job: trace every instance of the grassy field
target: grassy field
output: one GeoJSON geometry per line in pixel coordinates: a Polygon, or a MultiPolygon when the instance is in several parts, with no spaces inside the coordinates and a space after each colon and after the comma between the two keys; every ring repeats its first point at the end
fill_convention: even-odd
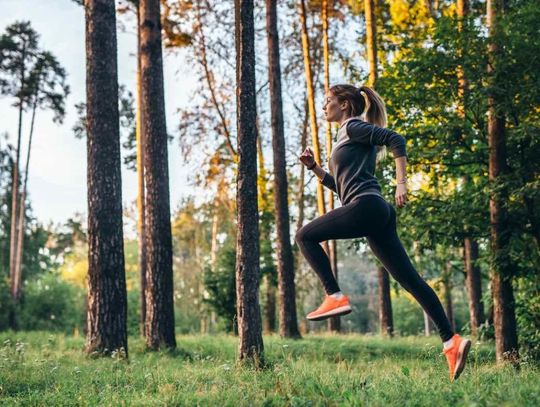
{"type": "Polygon", "coordinates": [[[519,370],[509,366],[495,366],[493,344],[473,344],[467,366],[461,378],[455,383],[449,383],[446,364],[438,338],[409,337],[387,340],[372,336],[319,334],[306,336],[301,341],[287,340],[274,336],[264,336],[265,354],[269,367],[258,371],[235,363],[238,339],[230,336],[178,336],[178,350],[174,352],[145,352],[141,341],[137,338],[130,338],[130,361],[113,357],[92,359],[82,352],[84,339],[44,332],[0,333],[0,405],[45,405],[124,406],[204,405],[229,406],[364,406],[410,405],[415,406],[513,406],[540,406],[540,372],[538,367],[523,360],[519,370]]]}

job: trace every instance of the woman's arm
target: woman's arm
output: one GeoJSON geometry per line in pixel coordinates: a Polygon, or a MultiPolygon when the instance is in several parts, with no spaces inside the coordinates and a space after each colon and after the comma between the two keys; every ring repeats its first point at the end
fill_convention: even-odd
{"type": "Polygon", "coordinates": [[[406,145],[405,138],[399,134],[389,129],[379,127],[370,123],[360,120],[351,120],[346,124],[347,128],[347,134],[350,140],[364,144],[373,145],[386,145],[392,153],[395,158],[406,156],[406,145]]]}
{"type": "Polygon", "coordinates": [[[314,168],[312,170],[318,178],[320,183],[322,184],[333,191],[337,193],[337,191],[335,181],[333,177],[317,164],[316,164],[314,168]]]}
{"type": "Polygon", "coordinates": [[[396,205],[401,208],[407,201],[407,188],[406,165],[406,156],[402,156],[395,158],[396,172],[396,195],[395,193],[396,205]]]}

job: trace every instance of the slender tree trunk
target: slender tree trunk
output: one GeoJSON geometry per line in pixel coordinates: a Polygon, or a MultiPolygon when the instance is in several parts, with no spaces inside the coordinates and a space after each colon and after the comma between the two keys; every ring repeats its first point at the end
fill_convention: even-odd
{"type": "Polygon", "coordinates": [[[224,107],[218,101],[216,86],[214,80],[214,76],[211,70],[211,67],[208,62],[207,55],[206,37],[204,31],[205,27],[202,20],[200,4],[196,1],[196,13],[200,45],[200,53],[197,54],[200,63],[203,68],[205,74],[205,78],[211,98],[211,101],[220,119],[224,136],[226,141],[226,146],[229,151],[233,162],[237,163],[238,157],[237,151],[234,149],[226,115],[224,111],[224,107]]]}
{"type": "Polygon", "coordinates": [[[476,263],[478,256],[478,243],[473,239],[469,238],[465,238],[464,243],[464,259],[466,274],[466,284],[468,295],[468,300],[470,319],[471,332],[473,336],[477,336],[479,327],[484,321],[484,310],[482,300],[482,293],[480,269],[476,263]]]}
{"type": "MultiPolygon", "coordinates": [[[[491,269],[491,279],[493,295],[496,350],[497,361],[510,360],[516,360],[518,353],[518,345],[515,314],[515,309],[511,273],[511,266],[508,256],[509,233],[508,228],[508,215],[504,206],[507,196],[506,191],[503,187],[499,193],[492,192],[490,199],[491,247],[493,259],[491,269]]],[[[488,48],[488,72],[491,87],[488,99],[489,110],[488,115],[489,165],[489,178],[491,184],[502,182],[500,177],[509,172],[506,161],[505,118],[498,106],[499,102],[493,75],[497,68],[497,61],[498,47],[493,38],[497,33],[498,28],[497,15],[503,12],[504,4],[503,0],[487,0],[487,22],[490,40],[488,48]]]]}
{"type": "MultiPolygon", "coordinates": [[[[309,39],[307,28],[305,0],[300,0],[300,14],[302,38],[302,43],[304,63],[307,91],[307,93],[312,141],[315,160],[319,163],[321,163],[321,156],[319,139],[318,134],[318,126],[315,105],[315,91],[313,83],[313,76],[311,63],[309,39]]],[[[319,181],[317,184],[317,204],[319,216],[326,213],[323,186],[319,181]]],[[[326,252],[328,253],[328,246],[326,241],[324,244],[326,252]]]]}
{"type": "MultiPolygon", "coordinates": [[[[430,336],[431,334],[431,322],[429,317],[425,310],[421,310],[423,311],[424,323],[424,330],[425,336],[430,336]]],[[[420,255],[418,246],[418,242],[414,241],[413,243],[414,257],[417,269],[419,267],[420,263],[420,255]]]]}
{"type": "Polygon", "coordinates": [[[127,338],[127,301],[124,262],[122,208],[121,165],[119,131],[117,57],[115,5],[113,0],[87,0],[85,4],[86,22],[87,86],[88,208],[88,242],[89,246],[88,263],[88,302],[86,352],[108,354],[116,350],[123,350],[127,356],[128,347],[127,338]]]}
{"type": "Polygon", "coordinates": [[[141,42],[140,46],[141,74],[141,101],[142,133],[144,137],[144,170],[146,193],[145,197],[146,205],[145,217],[146,225],[145,235],[146,241],[146,314],[145,327],[146,345],[149,349],[176,348],[174,318],[172,255],[172,244],[170,214],[168,152],[163,79],[163,65],[161,39],[160,0],[141,0],[139,4],[141,42]]]}
{"type": "MultiPolygon", "coordinates": [[[[463,242],[464,256],[464,262],[466,274],[466,284],[467,290],[471,332],[473,336],[478,336],[478,327],[484,320],[482,299],[481,276],[479,267],[475,264],[478,257],[478,242],[472,238],[467,236],[469,227],[465,226],[465,237],[463,242]]],[[[465,121],[465,113],[467,109],[466,103],[468,88],[468,82],[462,66],[458,65],[457,69],[458,85],[458,95],[461,102],[458,105],[458,114],[461,119],[465,121]]],[[[469,0],[457,0],[457,14],[460,19],[464,19],[468,16],[469,8],[469,0]]],[[[461,31],[464,23],[460,20],[458,24],[458,30],[461,31]]],[[[459,49],[459,54],[462,58],[466,50],[459,49]]],[[[467,175],[463,177],[464,184],[470,180],[467,175]]]]}
{"type": "Polygon", "coordinates": [[[30,157],[35,120],[35,116],[37,107],[37,94],[34,99],[32,110],[32,114],[29,138],[24,177],[22,194],[20,198],[19,209],[17,233],[17,243],[15,269],[15,280],[17,288],[17,292],[19,292],[22,282],[22,267],[24,243],[25,219],[26,198],[29,166],[30,157]]]}
{"type": "Polygon", "coordinates": [[[140,11],[137,6],[137,102],[136,119],[137,167],[138,193],[137,198],[138,220],[137,226],[139,238],[138,243],[138,257],[140,280],[140,331],[142,336],[145,336],[146,306],[146,265],[145,224],[145,196],[144,173],[144,138],[142,132],[142,124],[143,120],[141,108],[142,91],[141,86],[141,53],[140,49],[141,43],[140,11]]]}
{"type": "MultiPolygon", "coordinates": [[[[259,167],[258,176],[259,209],[262,214],[260,218],[259,238],[260,242],[269,242],[271,238],[271,224],[268,215],[271,210],[267,181],[266,169],[264,162],[264,156],[262,146],[261,133],[257,131],[257,144],[258,166],[259,167]]],[[[264,322],[264,330],[268,333],[275,332],[275,321],[276,293],[273,276],[266,274],[265,278],[266,286],[266,298],[264,311],[265,315],[264,322]]],[[[269,262],[273,263],[273,259],[270,252],[261,250],[261,257],[264,263],[269,262]]],[[[257,128],[258,130],[258,118],[257,116],[257,128]]]]}
{"type": "MultiPolygon", "coordinates": [[[[329,54],[328,31],[328,0],[322,0],[321,8],[322,13],[323,49],[324,71],[324,84],[325,94],[327,94],[329,90],[329,54]]],[[[328,241],[328,254],[331,267],[336,280],[338,280],[337,253],[336,240],[328,241]]],[[[332,140],[331,123],[327,121],[325,129],[326,141],[326,155],[328,161],[332,150],[332,140]]],[[[341,329],[341,321],[340,317],[335,317],[327,319],[327,326],[330,331],[339,332],[341,329]]],[[[329,211],[334,209],[334,196],[333,191],[328,190],[329,211]]]]}
{"type": "MultiPolygon", "coordinates": [[[[9,267],[11,283],[11,295],[16,305],[18,303],[20,294],[20,286],[16,274],[15,267],[17,255],[17,239],[18,233],[17,229],[18,221],[17,217],[18,213],[19,189],[19,173],[20,151],[22,132],[22,123],[24,103],[22,95],[19,99],[19,110],[18,127],[17,146],[15,154],[15,161],[13,165],[12,188],[11,226],[10,229],[10,263],[9,267]]],[[[26,47],[23,47],[22,54],[22,61],[20,73],[21,77],[21,93],[26,85],[26,79],[25,75],[26,67],[24,63],[26,52],[26,47]]],[[[16,316],[14,315],[15,310],[12,310],[12,315],[10,315],[10,324],[13,329],[17,328],[16,316]]]]}
{"type": "MultiPolygon", "coordinates": [[[[377,83],[378,76],[377,39],[377,34],[375,4],[373,0],[364,0],[366,28],[366,46],[369,72],[368,81],[368,86],[375,88],[377,83]]],[[[393,336],[393,321],[391,300],[390,291],[390,286],[388,282],[388,272],[383,266],[378,267],[379,279],[379,290],[380,294],[379,311],[381,326],[381,333],[393,336]]]]}
{"type": "Polygon", "coordinates": [[[295,268],[290,236],[288,197],[288,183],[286,167],[286,149],[284,131],[282,99],[279,39],[277,25],[277,0],[266,0],[266,26],[268,42],[269,77],[270,96],[271,100],[273,161],[274,171],[274,193],[275,219],[277,239],[277,263],[279,302],[279,332],[282,337],[300,338],[298,327],[296,308],[295,268]]]}
{"type": "Polygon", "coordinates": [[[382,336],[386,336],[393,337],[393,322],[392,305],[390,297],[390,286],[389,273],[381,264],[377,269],[379,290],[379,313],[380,331],[382,336]]]}
{"type": "MultiPolygon", "coordinates": [[[[300,172],[298,190],[298,217],[296,226],[297,230],[303,226],[304,222],[304,201],[305,173],[305,169],[304,165],[300,165],[300,172]]],[[[301,140],[301,150],[304,151],[307,146],[307,132],[309,117],[309,113],[307,99],[306,100],[304,110],[304,118],[302,127],[301,140]]],[[[301,256],[300,252],[298,256],[301,256]]]]}
{"type": "Polygon", "coordinates": [[[368,81],[368,86],[372,87],[376,87],[378,62],[377,59],[377,48],[376,35],[377,37],[375,14],[375,6],[373,0],[364,0],[365,13],[366,29],[367,53],[369,74],[368,81]]]}
{"type": "Polygon", "coordinates": [[[256,366],[264,365],[264,351],[258,292],[260,271],[259,260],[259,235],[257,193],[256,100],[254,34],[253,0],[236,0],[237,31],[236,35],[238,43],[238,81],[237,86],[239,123],[238,148],[237,209],[238,214],[237,225],[236,289],[237,297],[237,313],[239,337],[238,357],[242,361],[250,361],[256,366]]]}

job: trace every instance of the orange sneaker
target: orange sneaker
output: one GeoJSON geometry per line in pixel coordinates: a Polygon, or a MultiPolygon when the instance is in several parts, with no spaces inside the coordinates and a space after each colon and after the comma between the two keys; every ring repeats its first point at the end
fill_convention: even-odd
{"type": "Polygon", "coordinates": [[[352,310],[349,303],[349,297],[344,295],[338,300],[333,297],[327,294],[322,304],[316,310],[312,312],[307,315],[307,319],[314,321],[319,321],[331,317],[339,316],[349,314],[352,310]]]}
{"type": "Polygon", "coordinates": [[[467,356],[470,349],[471,343],[470,339],[465,339],[461,338],[458,334],[454,334],[452,338],[453,342],[449,348],[443,350],[448,362],[450,377],[450,381],[453,381],[457,379],[463,370],[465,366],[467,356]]]}

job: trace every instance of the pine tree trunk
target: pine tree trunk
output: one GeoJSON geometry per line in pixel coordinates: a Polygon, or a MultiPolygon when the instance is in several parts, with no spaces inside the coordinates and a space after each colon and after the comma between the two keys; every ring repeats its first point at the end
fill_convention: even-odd
{"type": "MultiPolygon", "coordinates": [[[[323,50],[324,72],[324,84],[325,94],[327,94],[329,90],[329,54],[328,31],[328,6],[329,8],[328,0],[322,0],[321,6],[322,16],[321,14],[323,37],[323,50]]],[[[336,281],[338,281],[337,255],[337,249],[336,240],[328,241],[328,255],[332,271],[335,277],[336,281]]],[[[325,129],[326,141],[326,156],[328,161],[331,154],[332,148],[332,140],[331,123],[327,121],[325,129]]],[[[341,321],[340,317],[334,317],[327,320],[328,329],[331,331],[338,332],[341,330],[341,321]]],[[[334,209],[334,191],[328,190],[328,204],[329,211],[334,209]]]]}
{"type": "Polygon", "coordinates": [[[137,225],[139,238],[138,243],[138,258],[140,281],[140,331],[142,336],[145,336],[146,305],[146,260],[145,229],[145,197],[144,174],[144,140],[142,132],[142,123],[143,121],[141,109],[142,90],[141,85],[141,60],[140,45],[141,41],[140,20],[140,11],[137,6],[137,94],[136,127],[137,159],[137,169],[138,191],[137,199],[138,221],[137,225]]]}
{"type": "Polygon", "coordinates": [[[298,338],[301,336],[298,327],[296,308],[295,270],[290,235],[288,196],[288,183],[286,167],[286,162],[282,99],[279,42],[277,23],[277,0],[266,0],[266,26],[268,42],[269,80],[270,96],[271,100],[273,161],[274,171],[274,194],[275,218],[277,241],[277,263],[279,302],[279,332],[282,337],[298,338]]]}
{"type": "Polygon", "coordinates": [[[468,295],[468,300],[470,319],[471,332],[473,336],[477,336],[479,327],[484,321],[484,312],[482,300],[481,274],[480,269],[476,262],[478,258],[478,243],[473,239],[469,238],[465,238],[464,243],[464,259],[466,274],[466,284],[468,295]]]}
{"type": "Polygon", "coordinates": [[[176,348],[174,320],[172,257],[172,244],[170,216],[168,153],[163,80],[163,66],[161,40],[160,5],[159,0],[141,0],[139,4],[141,42],[140,47],[141,69],[141,102],[142,132],[144,136],[144,181],[146,188],[145,234],[146,242],[146,314],[145,327],[146,345],[149,349],[176,348]]]}
{"type": "Polygon", "coordinates": [[[377,268],[379,291],[379,311],[380,331],[382,336],[386,336],[393,337],[393,322],[392,305],[390,295],[390,286],[389,273],[382,265],[377,268]]]}
{"type": "MultiPolygon", "coordinates": [[[[468,296],[468,303],[470,318],[471,335],[478,336],[478,327],[483,323],[484,317],[483,313],[481,278],[480,269],[475,263],[478,257],[478,243],[471,237],[465,237],[463,245],[464,251],[464,262],[466,274],[466,284],[468,296]]],[[[463,68],[460,64],[457,68],[458,86],[458,95],[461,102],[458,105],[458,114],[461,119],[465,120],[465,113],[467,109],[466,103],[468,88],[468,82],[463,68]]],[[[457,14],[460,19],[466,18],[469,12],[469,0],[457,0],[457,14]]],[[[458,30],[462,30],[463,23],[461,19],[458,23],[458,30]]],[[[463,49],[458,49],[461,58],[467,50],[463,49]]],[[[465,175],[462,180],[465,183],[469,182],[469,177],[465,175]]],[[[465,226],[465,235],[467,236],[469,227],[465,226]]]]}
{"type": "Polygon", "coordinates": [[[26,200],[28,176],[31,150],[37,105],[37,95],[35,95],[33,104],[27,153],[22,192],[20,199],[19,206],[16,246],[15,265],[15,281],[17,288],[17,298],[20,293],[20,288],[22,285],[22,267],[24,251],[24,241],[26,200]]]}
{"type": "MultiPolygon", "coordinates": [[[[314,157],[317,162],[321,163],[320,145],[318,135],[318,128],[315,104],[315,91],[313,83],[312,63],[311,61],[309,39],[307,28],[305,0],[300,0],[300,14],[302,38],[302,44],[306,83],[311,132],[313,145],[314,157]]],[[[319,216],[326,213],[323,186],[319,181],[317,184],[317,204],[319,216]]],[[[324,243],[325,250],[328,254],[328,247],[327,242],[324,243]]]]}
{"type": "MultiPolygon", "coordinates": [[[[518,345],[515,314],[515,307],[511,276],[512,268],[508,256],[509,233],[508,216],[504,207],[504,203],[507,199],[506,188],[502,188],[498,193],[492,192],[490,200],[491,247],[493,259],[491,269],[491,278],[494,308],[494,319],[496,350],[496,359],[500,362],[504,360],[515,360],[518,355],[518,345]]],[[[492,38],[497,35],[498,28],[497,15],[503,12],[504,2],[500,0],[487,0],[487,19],[489,34],[488,57],[489,61],[488,68],[489,81],[491,88],[488,97],[488,103],[489,109],[488,118],[489,162],[489,181],[493,184],[508,172],[506,161],[505,121],[504,114],[500,110],[494,75],[497,69],[497,61],[498,47],[492,38]]]]}
{"type": "Polygon", "coordinates": [[[237,314],[239,337],[239,347],[238,356],[241,361],[250,361],[256,366],[264,365],[263,343],[258,291],[260,270],[259,259],[259,238],[257,188],[257,149],[255,67],[253,0],[237,0],[235,4],[237,20],[236,27],[238,62],[237,66],[238,74],[237,92],[238,98],[238,114],[239,118],[238,147],[237,210],[238,214],[237,225],[236,286],[237,300],[237,314]]]}
{"type": "Polygon", "coordinates": [[[117,56],[115,5],[113,0],[87,0],[85,4],[86,22],[87,88],[88,212],[88,299],[86,352],[91,354],[95,352],[107,355],[116,350],[123,350],[127,356],[128,347],[127,338],[127,301],[124,262],[122,210],[121,165],[119,131],[117,56]]]}
{"type": "MultiPolygon", "coordinates": [[[[378,79],[377,36],[377,31],[375,13],[375,4],[373,0],[364,0],[366,28],[366,46],[369,72],[368,81],[368,86],[375,88],[378,79]]],[[[379,281],[379,291],[380,295],[379,310],[381,334],[386,335],[393,336],[393,321],[388,271],[383,266],[378,267],[379,281]]]]}
{"type": "MultiPolygon", "coordinates": [[[[17,228],[18,222],[18,205],[20,196],[19,189],[19,174],[20,152],[22,133],[22,127],[23,109],[24,105],[22,96],[19,96],[19,103],[18,133],[17,142],[17,147],[15,153],[15,162],[13,163],[12,186],[12,196],[10,238],[10,262],[9,267],[12,299],[17,305],[20,295],[20,283],[16,275],[15,267],[17,255],[17,242],[18,232],[17,228]]],[[[20,72],[21,78],[21,94],[26,85],[26,66],[23,61],[20,72]]],[[[13,330],[17,328],[17,322],[14,308],[12,310],[12,315],[10,315],[10,324],[13,330]]],[[[22,61],[25,60],[26,48],[22,49],[22,61]]]]}
{"type": "Polygon", "coordinates": [[[378,62],[377,59],[377,46],[376,37],[377,35],[375,17],[375,6],[373,0],[364,0],[365,13],[366,29],[367,54],[369,73],[368,82],[368,86],[372,87],[376,87],[378,62]]]}

